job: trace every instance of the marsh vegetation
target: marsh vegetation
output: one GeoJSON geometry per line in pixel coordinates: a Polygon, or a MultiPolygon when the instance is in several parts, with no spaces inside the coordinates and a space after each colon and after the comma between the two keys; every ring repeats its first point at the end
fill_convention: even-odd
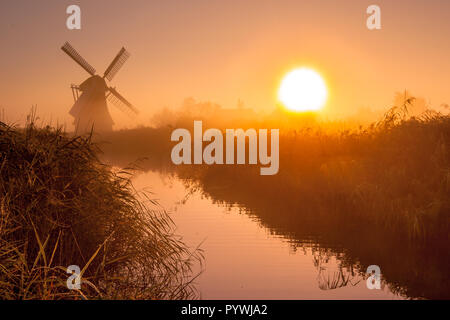
{"type": "MultiPolygon", "coordinates": [[[[115,133],[106,139],[112,143],[103,145],[107,155],[112,155],[116,164],[124,164],[131,159],[148,157],[140,163],[144,169],[161,171],[177,175],[191,190],[198,190],[217,203],[230,206],[240,206],[250,215],[255,217],[272,232],[291,239],[293,247],[312,246],[328,255],[336,255],[344,266],[363,272],[371,264],[382,265],[383,275],[394,292],[413,298],[449,298],[450,282],[447,270],[450,266],[450,257],[448,253],[450,220],[450,116],[427,110],[413,117],[408,113],[413,99],[406,99],[402,104],[389,110],[382,119],[367,126],[345,126],[341,123],[325,123],[316,121],[312,115],[289,119],[280,117],[278,123],[272,117],[267,120],[242,116],[244,121],[235,120],[232,127],[251,128],[280,128],[280,171],[275,176],[260,176],[257,165],[172,165],[169,155],[172,145],[168,144],[171,130],[179,126],[187,126],[197,115],[187,112],[181,118],[169,117],[173,123],[154,128],[144,128],[115,133]],[[134,145],[128,141],[140,141],[134,145]]],[[[216,128],[227,117],[209,117],[206,106],[200,105],[203,123],[216,128]]]]}
{"type": "Polygon", "coordinates": [[[409,115],[410,99],[388,111],[381,120],[366,126],[356,126],[317,120],[314,114],[261,116],[246,110],[224,111],[211,104],[196,105],[196,109],[182,111],[175,117],[171,114],[161,116],[158,126],[117,131],[106,135],[73,136],[49,127],[38,128],[31,120],[23,130],[2,123],[0,127],[1,174],[0,259],[0,297],[4,299],[117,299],[179,299],[197,297],[192,266],[202,261],[201,251],[186,247],[173,232],[174,226],[168,214],[147,194],[139,194],[132,185],[131,178],[136,169],[158,171],[177,176],[189,190],[198,191],[218,204],[239,207],[273,233],[288,239],[294,249],[309,247],[323,259],[337,258],[346,272],[319,284],[320,288],[335,289],[348,285],[356,273],[362,275],[369,264],[381,264],[384,278],[392,291],[410,298],[448,298],[450,290],[448,245],[450,225],[450,116],[428,111],[415,116],[409,115]],[[272,176],[261,176],[256,165],[174,165],[169,158],[173,144],[169,138],[174,128],[192,126],[193,120],[202,120],[205,126],[226,129],[231,120],[235,128],[280,128],[279,173],[272,176]],[[81,266],[84,281],[81,290],[66,290],[67,265],[81,266]],[[228,116],[213,116],[225,112],[228,116]]]}
{"type": "Polygon", "coordinates": [[[69,136],[60,130],[47,127],[37,128],[31,120],[24,129],[14,128],[0,122],[0,299],[177,299],[194,298],[198,295],[191,281],[196,277],[191,272],[192,264],[201,261],[201,251],[191,252],[174,233],[174,227],[170,217],[149,195],[138,195],[130,180],[133,169],[117,171],[98,161],[98,149],[89,136],[69,136]],[[68,265],[78,265],[81,270],[82,281],[80,290],[68,290],[66,281],[70,274],[66,273],[68,265]]]}

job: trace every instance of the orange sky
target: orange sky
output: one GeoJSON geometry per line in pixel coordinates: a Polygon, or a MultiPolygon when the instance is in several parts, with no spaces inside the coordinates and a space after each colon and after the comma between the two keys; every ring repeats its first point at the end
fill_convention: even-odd
{"type": "MultiPolygon", "coordinates": [[[[132,55],[111,84],[142,111],[137,123],[147,124],[151,114],[163,106],[177,107],[184,98],[191,96],[199,100],[209,100],[227,107],[235,107],[239,97],[249,107],[259,110],[272,110],[276,103],[276,90],[282,75],[294,67],[306,65],[315,69],[323,75],[329,86],[329,99],[326,107],[330,114],[346,115],[361,107],[382,108],[392,103],[394,92],[406,89],[436,106],[450,102],[448,90],[450,83],[450,39],[450,2],[414,0],[368,1],[360,0],[320,1],[252,1],[151,1],[137,0],[125,2],[116,0],[78,1],[49,1],[3,0],[0,4],[0,103],[10,121],[22,121],[33,103],[38,105],[38,112],[45,120],[71,123],[67,113],[74,101],[68,85],[84,81],[89,75],[66,56],[59,48],[65,41],[69,41],[101,74],[121,47],[125,46],[132,55]],[[65,28],[66,6],[76,3],[81,6],[82,14],[82,31],[70,31],[65,28]],[[382,31],[369,31],[366,27],[366,7],[376,3],[382,8],[382,31]]],[[[114,119],[119,125],[130,124],[117,110],[111,109],[114,119]]]]}

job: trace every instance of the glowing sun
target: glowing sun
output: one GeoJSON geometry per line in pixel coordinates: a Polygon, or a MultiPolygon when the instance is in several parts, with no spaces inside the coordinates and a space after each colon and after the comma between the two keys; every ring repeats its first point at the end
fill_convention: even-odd
{"type": "Polygon", "coordinates": [[[280,85],[278,93],[278,98],[284,105],[287,108],[294,111],[311,111],[320,110],[324,105],[327,98],[327,89],[324,79],[315,71],[308,68],[298,68],[300,69],[295,69],[285,75],[280,85]]]}

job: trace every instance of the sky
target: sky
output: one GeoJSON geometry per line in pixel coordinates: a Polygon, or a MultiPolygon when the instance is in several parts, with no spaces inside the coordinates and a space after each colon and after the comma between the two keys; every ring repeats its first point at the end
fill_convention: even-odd
{"type": "Polygon", "coordinates": [[[111,107],[112,116],[119,127],[148,123],[152,114],[162,108],[179,106],[186,97],[193,97],[200,101],[211,101],[228,108],[235,107],[239,98],[248,107],[267,112],[274,109],[277,103],[276,91],[284,74],[296,67],[308,66],[320,73],[326,81],[329,91],[326,109],[332,115],[347,115],[362,107],[376,109],[385,108],[393,103],[394,93],[406,89],[435,106],[450,102],[450,58],[450,0],[436,0],[319,0],[315,1],[295,0],[220,0],[159,1],[137,0],[130,1],[108,0],[85,1],[67,0],[0,0],[0,103],[9,121],[22,121],[32,105],[38,105],[38,114],[47,121],[62,123],[72,121],[68,113],[73,103],[70,83],[81,84],[89,75],[59,49],[68,40],[99,73],[103,72],[123,45],[132,55],[112,81],[112,85],[141,111],[139,119],[128,120],[118,111],[111,107]],[[66,25],[66,7],[75,3],[81,7],[82,30],[67,30],[66,25]],[[366,7],[375,3],[381,7],[382,30],[368,30],[366,26],[366,7]]]}

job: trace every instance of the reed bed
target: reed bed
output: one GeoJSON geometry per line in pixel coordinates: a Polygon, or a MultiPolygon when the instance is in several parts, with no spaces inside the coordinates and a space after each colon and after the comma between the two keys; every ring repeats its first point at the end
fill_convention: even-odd
{"type": "Polygon", "coordinates": [[[409,117],[405,107],[396,107],[387,112],[384,118],[368,127],[336,131],[324,130],[319,127],[306,127],[280,132],[280,172],[274,176],[260,176],[258,166],[179,166],[175,169],[178,176],[186,181],[186,185],[219,203],[231,206],[241,206],[270,230],[291,240],[294,248],[311,245],[317,250],[331,247],[332,254],[338,256],[343,266],[349,267],[353,266],[364,273],[368,265],[376,264],[381,266],[384,278],[393,291],[410,298],[450,299],[450,278],[448,272],[450,265],[449,245],[450,241],[450,116],[428,111],[418,117],[409,117]]]}
{"type": "Polygon", "coordinates": [[[316,250],[330,250],[346,266],[357,266],[364,272],[369,264],[378,264],[393,291],[409,297],[449,299],[450,278],[448,271],[450,264],[449,246],[450,242],[450,116],[431,111],[412,116],[409,110],[414,98],[409,98],[391,109],[378,121],[366,126],[357,126],[317,121],[310,115],[288,115],[281,121],[275,117],[259,118],[252,123],[246,118],[226,122],[224,117],[208,116],[202,118],[205,127],[230,128],[280,128],[280,171],[275,176],[259,176],[259,165],[173,165],[170,159],[170,134],[174,128],[183,127],[190,129],[195,118],[189,115],[177,119],[174,115],[167,116],[173,123],[161,124],[161,128],[139,128],[113,133],[104,140],[112,142],[103,146],[106,153],[119,164],[144,156],[149,158],[143,166],[150,170],[159,170],[175,174],[193,190],[198,190],[215,202],[232,207],[239,206],[273,232],[290,239],[294,247],[306,245],[316,246],[316,250]],[[226,123],[224,127],[216,122],[217,118],[226,123]]]}
{"type": "Polygon", "coordinates": [[[196,298],[198,294],[193,283],[192,266],[202,260],[200,251],[191,252],[173,232],[174,227],[169,215],[146,194],[139,194],[133,187],[130,179],[133,169],[116,171],[102,163],[98,158],[99,150],[90,135],[70,137],[60,130],[47,127],[37,128],[31,120],[24,129],[17,129],[0,122],[0,299],[177,299],[196,298]],[[82,281],[80,290],[69,290],[67,286],[67,267],[71,265],[78,265],[81,270],[82,281]]]}

